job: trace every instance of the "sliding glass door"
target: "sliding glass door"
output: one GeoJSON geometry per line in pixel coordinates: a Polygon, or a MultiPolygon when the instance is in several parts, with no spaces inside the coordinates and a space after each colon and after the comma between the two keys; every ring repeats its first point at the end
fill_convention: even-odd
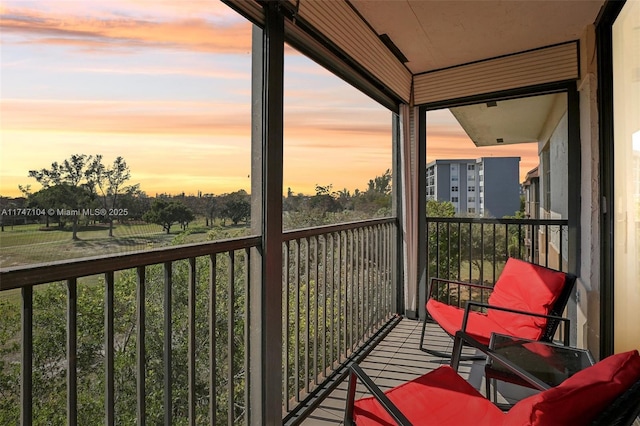
{"type": "Polygon", "coordinates": [[[637,319],[637,313],[640,306],[640,1],[628,1],[619,14],[612,28],[613,63],[614,159],[614,255],[613,263],[614,271],[614,351],[618,352],[634,348],[640,349],[640,323],[637,319]]]}

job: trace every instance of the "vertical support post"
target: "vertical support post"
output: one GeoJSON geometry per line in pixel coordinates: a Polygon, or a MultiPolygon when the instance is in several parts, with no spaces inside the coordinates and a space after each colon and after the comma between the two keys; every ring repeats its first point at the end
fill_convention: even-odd
{"type": "MultiPolygon", "coordinates": [[[[581,152],[580,129],[580,117],[579,94],[575,83],[570,85],[567,93],[568,119],[568,216],[568,260],[567,271],[580,277],[579,267],[580,263],[579,253],[581,245],[580,232],[581,200],[581,152]]],[[[574,292],[567,306],[568,312],[568,317],[574,319],[571,324],[571,344],[576,344],[577,334],[577,305],[574,292]]],[[[564,270],[561,264],[559,269],[564,270]]]]}
{"type": "Polygon", "coordinates": [[[571,243],[568,248],[568,272],[579,275],[580,227],[580,212],[581,162],[580,121],[579,100],[579,94],[574,83],[569,88],[567,93],[568,117],[568,185],[569,189],[568,194],[568,239],[571,243]]]}
{"type": "Polygon", "coordinates": [[[427,248],[426,233],[426,152],[427,144],[426,127],[427,123],[426,118],[427,109],[420,106],[418,116],[413,120],[417,120],[417,130],[416,149],[417,157],[415,161],[417,173],[418,190],[416,230],[418,237],[417,273],[418,281],[417,285],[418,295],[418,299],[419,318],[423,320],[426,316],[427,278],[427,265],[426,252],[427,248]]]}
{"type": "Polygon", "coordinates": [[[283,130],[284,19],[277,2],[267,2],[264,7],[265,15],[264,31],[254,26],[253,30],[252,105],[252,231],[262,236],[261,250],[252,257],[251,310],[250,320],[251,346],[251,383],[250,424],[280,425],[282,420],[282,364],[282,246],[283,130]]]}
{"type": "Polygon", "coordinates": [[[614,119],[613,102],[613,54],[612,26],[625,2],[606,2],[596,23],[597,62],[598,96],[599,158],[600,193],[602,197],[600,212],[600,239],[601,243],[600,270],[600,291],[599,360],[614,353],[614,275],[613,264],[614,248],[613,234],[614,228],[614,198],[613,123],[614,119]]]}

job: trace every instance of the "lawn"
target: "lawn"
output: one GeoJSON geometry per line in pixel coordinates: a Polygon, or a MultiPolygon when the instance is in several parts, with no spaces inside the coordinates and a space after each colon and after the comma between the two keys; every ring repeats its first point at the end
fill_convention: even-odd
{"type": "Polygon", "coordinates": [[[4,232],[0,232],[0,267],[7,267],[47,262],[59,260],[102,255],[120,252],[142,250],[171,245],[177,238],[181,244],[204,241],[208,240],[211,229],[204,226],[204,222],[194,221],[189,227],[187,232],[182,232],[179,226],[174,226],[170,234],[166,233],[161,226],[153,224],[114,224],[113,237],[108,237],[108,225],[95,225],[80,227],[77,234],[78,240],[73,241],[71,229],[67,228],[62,230],[53,227],[46,230],[40,225],[21,225],[5,228],[4,232]]]}

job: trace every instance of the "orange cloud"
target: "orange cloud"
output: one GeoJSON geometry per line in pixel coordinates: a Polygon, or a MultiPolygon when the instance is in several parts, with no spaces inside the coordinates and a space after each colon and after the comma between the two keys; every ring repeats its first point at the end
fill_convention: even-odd
{"type": "Polygon", "coordinates": [[[80,101],[3,99],[0,103],[2,111],[2,130],[58,131],[73,132],[169,134],[234,134],[250,132],[250,111],[249,106],[216,102],[176,101],[80,101]]]}
{"type": "Polygon", "coordinates": [[[0,16],[0,27],[5,34],[18,34],[27,38],[24,42],[45,44],[68,45],[82,48],[88,51],[117,50],[129,51],[141,46],[148,46],[187,49],[198,51],[224,53],[250,53],[251,25],[247,22],[238,22],[230,24],[217,24],[201,18],[191,17],[164,21],[108,15],[94,16],[77,16],[39,11],[24,8],[14,9],[4,8],[0,16]]]}

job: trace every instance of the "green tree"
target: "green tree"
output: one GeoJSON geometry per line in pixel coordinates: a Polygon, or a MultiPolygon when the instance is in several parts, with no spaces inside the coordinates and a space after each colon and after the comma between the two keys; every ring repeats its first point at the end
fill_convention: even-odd
{"type": "Polygon", "coordinates": [[[118,210],[120,200],[123,195],[136,193],[139,189],[139,185],[125,185],[130,178],[130,169],[123,157],[118,156],[110,166],[105,166],[102,161],[102,155],[96,155],[89,165],[86,174],[91,186],[98,191],[102,202],[102,207],[106,210],[107,214],[106,218],[109,223],[109,229],[108,236],[113,237],[113,226],[114,218],[122,219],[124,214],[114,215],[118,210]]]}
{"type": "Polygon", "coordinates": [[[431,199],[427,201],[426,207],[426,211],[427,217],[455,217],[455,206],[451,202],[447,201],[439,201],[431,199]]]}
{"type": "Polygon", "coordinates": [[[381,176],[377,176],[373,179],[369,181],[368,186],[368,192],[373,192],[384,195],[389,195],[391,192],[391,187],[392,177],[390,169],[387,169],[381,176]]]}
{"type": "Polygon", "coordinates": [[[177,223],[182,224],[184,227],[195,218],[193,212],[182,203],[177,201],[167,201],[163,199],[156,199],[151,206],[151,209],[143,215],[143,220],[150,223],[154,223],[162,226],[166,233],[170,233],[171,226],[177,223]]]}
{"type": "MultiPolygon", "coordinates": [[[[427,221],[427,233],[428,237],[427,246],[427,265],[429,277],[436,277],[452,278],[451,273],[452,271],[450,259],[455,255],[459,255],[459,249],[456,236],[451,234],[451,229],[437,221],[427,221]],[[447,243],[451,243],[457,247],[453,250],[449,251],[447,243]]],[[[449,218],[455,216],[455,208],[451,202],[447,201],[427,200],[426,213],[427,217],[442,218],[449,218]]],[[[458,231],[454,229],[454,233],[458,231]]]]}
{"type": "Polygon", "coordinates": [[[240,190],[224,196],[222,211],[222,215],[232,221],[235,226],[241,221],[248,221],[251,214],[250,196],[245,190],[240,190]]]}
{"type": "Polygon", "coordinates": [[[146,193],[138,188],[134,190],[128,191],[122,194],[119,200],[119,204],[120,208],[126,209],[127,213],[126,218],[130,220],[142,220],[143,215],[150,209],[151,202],[146,193]]]}
{"type": "MultiPolygon", "coordinates": [[[[92,183],[89,178],[89,165],[93,157],[82,154],[73,154],[70,158],[66,159],[61,163],[56,162],[52,163],[49,169],[29,170],[29,177],[32,177],[46,189],[57,186],[60,192],[56,192],[56,196],[61,195],[52,201],[54,204],[47,206],[47,208],[60,209],[66,209],[76,211],[86,208],[90,205],[94,197],[93,188],[92,183]]],[[[70,214],[73,226],[72,240],[77,240],[77,233],[79,214],[70,214]]]]}

